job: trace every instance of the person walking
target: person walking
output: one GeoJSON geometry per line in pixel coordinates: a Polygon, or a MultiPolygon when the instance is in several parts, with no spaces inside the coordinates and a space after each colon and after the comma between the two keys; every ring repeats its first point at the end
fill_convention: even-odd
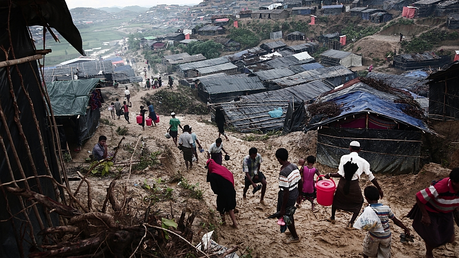
{"type": "Polygon", "coordinates": [[[425,242],[426,253],[425,257],[429,258],[433,257],[433,249],[438,247],[447,243],[453,243],[455,240],[455,229],[453,217],[453,212],[456,212],[459,207],[459,168],[453,168],[450,173],[449,176],[438,181],[434,181],[430,186],[416,193],[416,203],[407,216],[414,221],[412,225],[414,229],[425,242]]]}
{"type": "Polygon", "coordinates": [[[146,86],[147,90],[150,90],[151,84],[150,80],[148,77],[146,80],[146,86]]]}
{"type": "Polygon", "coordinates": [[[328,173],[325,177],[328,179],[332,177],[336,177],[340,178],[333,200],[331,217],[327,220],[334,224],[335,222],[335,214],[337,209],[352,212],[354,213],[348,225],[351,229],[363,205],[363,198],[361,189],[359,185],[359,180],[362,173],[366,174],[371,182],[376,186],[380,194],[380,197],[383,198],[383,193],[376,179],[370,169],[370,164],[364,159],[357,154],[360,152],[360,143],[357,141],[352,141],[349,146],[350,154],[344,155],[341,157],[337,173],[328,173]]]}
{"type": "Polygon", "coordinates": [[[152,125],[156,126],[157,115],[156,114],[154,110],[154,108],[150,101],[147,101],[146,103],[148,108],[149,114],[149,118],[152,119],[152,125]]]}
{"type": "Polygon", "coordinates": [[[128,123],[129,124],[130,124],[129,117],[129,107],[131,107],[131,105],[127,105],[125,100],[124,102],[123,100],[123,110],[125,119],[128,123]]]}
{"type": "Polygon", "coordinates": [[[140,106],[140,111],[139,115],[142,116],[142,122],[138,124],[142,126],[142,129],[144,132],[145,128],[145,114],[147,111],[148,110],[144,109],[144,106],[140,106]]]}
{"type": "Polygon", "coordinates": [[[215,142],[210,145],[207,155],[207,159],[212,158],[217,164],[222,165],[222,151],[226,153],[224,154],[227,154],[226,150],[224,150],[221,138],[217,138],[215,142]]]}
{"type": "Polygon", "coordinates": [[[224,131],[224,128],[226,121],[221,107],[217,107],[216,109],[215,116],[215,121],[217,125],[219,133],[219,137],[218,135],[219,139],[221,135],[225,136],[225,137],[227,141],[229,140],[224,131]]]}
{"type": "Polygon", "coordinates": [[[219,211],[222,221],[223,225],[226,225],[225,213],[228,213],[233,223],[232,227],[237,228],[238,226],[235,217],[234,210],[236,206],[236,192],[234,186],[234,178],[232,173],[226,168],[218,164],[212,159],[208,159],[207,164],[208,171],[207,178],[207,182],[209,182],[211,186],[212,191],[217,195],[217,211],[219,211]]]}
{"type": "Polygon", "coordinates": [[[175,117],[175,112],[173,112],[172,111],[171,116],[172,117],[169,122],[170,126],[168,129],[168,133],[169,133],[173,140],[175,145],[177,146],[178,126],[179,127],[182,129],[183,129],[181,125],[180,124],[180,120],[175,117]]]}
{"type": "Polygon", "coordinates": [[[125,87],[125,90],[124,94],[125,92],[125,97],[127,101],[128,104],[130,104],[130,92],[128,88],[128,86],[125,87]]]}
{"type": "Polygon", "coordinates": [[[173,88],[173,80],[172,76],[169,76],[168,79],[169,88],[173,88]]]}
{"type": "Polygon", "coordinates": [[[288,161],[288,152],[285,148],[280,148],[276,151],[275,155],[278,161],[281,166],[279,176],[279,187],[277,209],[277,213],[278,217],[282,218],[284,222],[289,230],[291,234],[286,243],[288,244],[293,243],[297,243],[301,241],[296,231],[293,214],[294,214],[296,208],[294,206],[299,195],[298,184],[301,177],[297,166],[293,164],[288,161]],[[286,222],[286,215],[288,219],[286,222]]]}
{"type": "Polygon", "coordinates": [[[183,127],[183,132],[180,136],[178,140],[178,146],[181,150],[183,152],[183,156],[187,170],[192,168],[192,161],[193,151],[192,146],[193,140],[190,133],[189,132],[190,128],[188,124],[183,127]]]}
{"type": "Polygon", "coordinates": [[[199,150],[202,150],[202,147],[198,139],[196,134],[193,132],[192,131],[192,127],[189,128],[189,133],[191,134],[193,142],[192,144],[193,154],[195,155],[196,161],[197,163],[199,160],[196,145],[197,143],[199,147],[199,150]]]}
{"type": "Polygon", "coordinates": [[[249,148],[249,155],[244,157],[242,167],[245,174],[245,186],[243,190],[243,198],[246,199],[246,193],[250,186],[253,186],[253,194],[261,189],[260,203],[264,204],[264,197],[266,190],[267,182],[266,184],[266,179],[264,175],[260,170],[262,159],[261,155],[257,151],[256,147],[249,148]],[[261,183],[261,185],[256,185],[257,183],[261,183]]]}
{"type": "Polygon", "coordinates": [[[122,115],[121,112],[121,103],[120,103],[118,98],[116,98],[116,100],[114,104],[115,111],[118,118],[119,120],[121,115],[122,115]]]}

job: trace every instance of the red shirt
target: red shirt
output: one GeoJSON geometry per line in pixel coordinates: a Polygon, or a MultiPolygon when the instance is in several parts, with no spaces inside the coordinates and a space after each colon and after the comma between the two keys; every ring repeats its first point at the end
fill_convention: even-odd
{"type": "Polygon", "coordinates": [[[453,211],[457,207],[459,207],[459,193],[454,192],[451,182],[450,177],[442,179],[433,185],[418,192],[416,196],[422,203],[426,204],[426,210],[437,213],[448,213],[453,211]]]}

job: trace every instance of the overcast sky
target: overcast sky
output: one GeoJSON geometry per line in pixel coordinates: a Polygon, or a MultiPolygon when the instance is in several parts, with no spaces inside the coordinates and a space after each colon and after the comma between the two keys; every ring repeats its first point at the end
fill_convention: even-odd
{"type": "Polygon", "coordinates": [[[151,7],[160,4],[169,4],[190,5],[196,5],[203,0],[143,0],[136,0],[132,1],[120,0],[113,0],[109,1],[103,0],[66,0],[69,9],[80,7],[90,7],[94,8],[107,7],[118,7],[133,6],[135,5],[143,7],[151,7]]]}

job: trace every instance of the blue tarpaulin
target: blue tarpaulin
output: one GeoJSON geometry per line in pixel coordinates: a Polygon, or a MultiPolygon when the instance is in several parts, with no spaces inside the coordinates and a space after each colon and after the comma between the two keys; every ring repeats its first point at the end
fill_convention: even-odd
{"type": "Polygon", "coordinates": [[[404,123],[425,131],[430,132],[430,131],[426,124],[421,120],[410,116],[404,113],[402,110],[405,104],[399,104],[384,100],[372,94],[365,92],[358,91],[349,93],[331,100],[335,102],[339,107],[340,105],[342,111],[340,115],[336,116],[308,126],[308,127],[313,128],[338,120],[350,115],[365,112],[369,112],[392,119],[398,122],[404,123]]]}

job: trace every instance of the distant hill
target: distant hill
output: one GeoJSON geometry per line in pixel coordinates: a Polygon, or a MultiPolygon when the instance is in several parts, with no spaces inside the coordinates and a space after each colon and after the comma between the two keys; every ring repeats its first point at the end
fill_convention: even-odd
{"type": "Polygon", "coordinates": [[[117,7],[107,7],[97,8],[100,10],[110,13],[118,13],[122,11],[129,11],[133,12],[142,13],[146,12],[149,8],[145,7],[135,6],[128,6],[123,8],[117,7]]]}

